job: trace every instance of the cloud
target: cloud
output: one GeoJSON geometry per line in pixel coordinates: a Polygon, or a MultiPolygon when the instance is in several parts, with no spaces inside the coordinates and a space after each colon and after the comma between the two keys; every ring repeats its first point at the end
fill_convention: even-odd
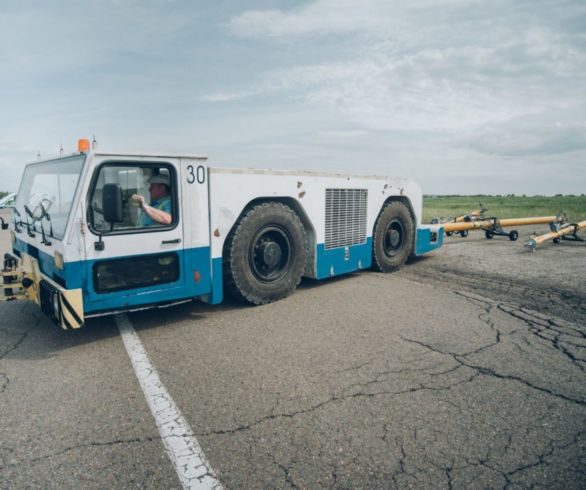
{"type": "Polygon", "coordinates": [[[468,136],[465,145],[482,153],[507,157],[530,156],[549,156],[577,152],[586,152],[586,146],[586,103],[575,107],[562,110],[547,110],[541,113],[519,116],[498,124],[488,124],[476,129],[468,136]]]}
{"type": "Polygon", "coordinates": [[[0,104],[5,123],[0,132],[0,175],[8,177],[11,163],[34,159],[39,149],[43,155],[73,146],[78,137],[95,134],[103,147],[204,152],[221,164],[295,169],[305,164],[319,170],[354,171],[358,161],[366,173],[411,174],[431,190],[442,191],[454,175],[479,176],[480,185],[509,178],[506,168],[530,169],[534,160],[544,172],[531,178],[550,182],[583,172],[586,69],[586,3],[569,0],[445,0],[395,0],[322,0],[298,2],[249,2],[251,11],[230,0],[203,7],[179,0],[92,0],[81,10],[73,0],[65,0],[49,7],[42,1],[5,0],[0,8],[0,104]],[[262,10],[261,5],[293,5],[289,8],[262,10]]]}
{"type": "Polygon", "coordinates": [[[209,102],[223,102],[232,101],[245,98],[256,95],[264,91],[260,89],[254,89],[256,90],[251,90],[231,93],[227,92],[223,93],[221,92],[204,95],[202,99],[209,102]]]}
{"type": "Polygon", "coordinates": [[[287,12],[280,10],[251,10],[234,17],[227,24],[228,28],[238,35],[254,37],[270,37],[297,36],[311,34],[326,35],[334,33],[338,34],[358,31],[366,29],[382,29],[381,14],[388,14],[390,9],[387,2],[365,0],[358,3],[345,0],[322,0],[309,3],[302,7],[287,12]]]}
{"type": "MultiPolygon", "coordinates": [[[[123,0],[95,0],[81,8],[78,3],[66,0],[49,6],[42,2],[32,3],[25,8],[0,8],[0,55],[4,81],[37,77],[46,80],[72,73],[78,74],[91,69],[105,70],[106,65],[117,61],[126,54],[153,57],[168,55],[167,48],[181,30],[190,24],[190,19],[177,13],[171,6],[175,2],[165,2],[153,0],[143,2],[123,0]]],[[[126,63],[129,68],[137,65],[126,63]]],[[[125,67],[121,63],[119,69],[125,67]]]]}
{"type": "Polygon", "coordinates": [[[338,38],[340,48],[352,54],[343,61],[326,61],[265,71],[262,83],[253,88],[255,93],[279,93],[317,108],[333,108],[366,130],[402,130],[452,132],[470,131],[489,125],[496,128],[503,123],[556,108],[570,107],[583,100],[583,89],[586,78],[586,54],[582,34],[571,27],[575,17],[584,17],[586,10],[569,2],[560,13],[560,5],[545,1],[526,9],[500,2],[488,6],[481,2],[451,1],[439,7],[435,2],[420,3],[369,1],[358,3],[349,1],[319,0],[293,10],[249,11],[234,17],[228,25],[236,35],[264,38],[268,41],[298,36],[301,43],[308,34],[338,38]],[[355,32],[369,36],[351,41],[340,35],[355,32]]]}
{"type": "Polygon", "coordinates": [[[408,162],[413,174],[427,184],[437,187],[443,173],[467,177],[471,189],[475,178],[498,186],[504,175],[519,189],[530,185],[527,175],[534,164],[540,167],[533,180],[543,179],[546,187],[562,181],[561,173],[574,174],[586,154],[585,114],[586,56],[583,27],[586,23],[586,6],[583,2],[546,0],[509,2],[504,0],[489,2],[461,0],[438,2],[317,0],[292,9],[252,10],[233,17],[227,24],[230,33],[241,39],[251,39],[258,45],[277,46],[287,45],[291,52],[318,54],[319,58],[289,56],[279,69],[269,68],[258,74],[253,91],[259,96],[287,98],[316,112],[338,114],[339,126],[319,129],[317,137],[326,141],[337,136],[352,146],[352,135],[363,144],[368,140],[370,164],[385,167],[390,153],[394,162],[408,162]],[[304,51],[317,43],[322,47],[319,51],[304,51]]]}
{"type": "Polygon", "coordinates": [[[334,139],[349,139],[360,138],[366,136],[370,134],[370,132],[362,130],[330,130],[326,131],[322,131],[318,133],[318,137],[322,137],[334,139]]]}

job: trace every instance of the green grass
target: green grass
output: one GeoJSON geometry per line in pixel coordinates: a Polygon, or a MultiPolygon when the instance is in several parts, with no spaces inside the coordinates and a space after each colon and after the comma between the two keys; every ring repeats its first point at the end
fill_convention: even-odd
{"type": "Polygon", "coordinates": [[[480,202],[486,210],[485,216],[490,217],[507,218],[549,216],[555,215],[561,210],[565,211],[570,221],[575,222],[586,220],[586,195],[577,196],[564,196],[560,195],[552,196],[490,196],[484,195],[464,196],[460,195],[444,196],[424,196],[423,203],[423,223],[429,223],[431,219],[437,217],[444,218],[465,215],[471,211],[480,209],[480,202]]]}

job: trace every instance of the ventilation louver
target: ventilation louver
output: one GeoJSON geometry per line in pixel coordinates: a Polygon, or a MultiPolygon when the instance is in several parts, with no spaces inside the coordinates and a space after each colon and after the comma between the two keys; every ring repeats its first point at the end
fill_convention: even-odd
{"type": "Polygon", "coordinates": [[[325,230],[325,249],[330,249],[366,243],[367,194],[367,189],[326,189],[325,230]]]}

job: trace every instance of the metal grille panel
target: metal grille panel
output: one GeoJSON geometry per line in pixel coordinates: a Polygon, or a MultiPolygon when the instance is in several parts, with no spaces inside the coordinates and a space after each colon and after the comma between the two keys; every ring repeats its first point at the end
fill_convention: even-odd
{"type": "Polygon", "coordinates": [[[325,249],[330,249],[366,243],[367,196],[368,189],[326,189],[325,230],[325,249]]]}

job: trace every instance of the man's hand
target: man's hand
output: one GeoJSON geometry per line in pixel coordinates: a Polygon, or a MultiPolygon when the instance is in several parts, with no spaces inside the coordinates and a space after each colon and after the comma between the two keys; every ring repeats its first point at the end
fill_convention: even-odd
{"type": "Polygon", "coordinates": [[[145,200],[143,196],[142,195],[134,194],[133,194],[130,199],[131,202],[136,206],[143,208],[143,207],[145,204],[145,200]]]}

